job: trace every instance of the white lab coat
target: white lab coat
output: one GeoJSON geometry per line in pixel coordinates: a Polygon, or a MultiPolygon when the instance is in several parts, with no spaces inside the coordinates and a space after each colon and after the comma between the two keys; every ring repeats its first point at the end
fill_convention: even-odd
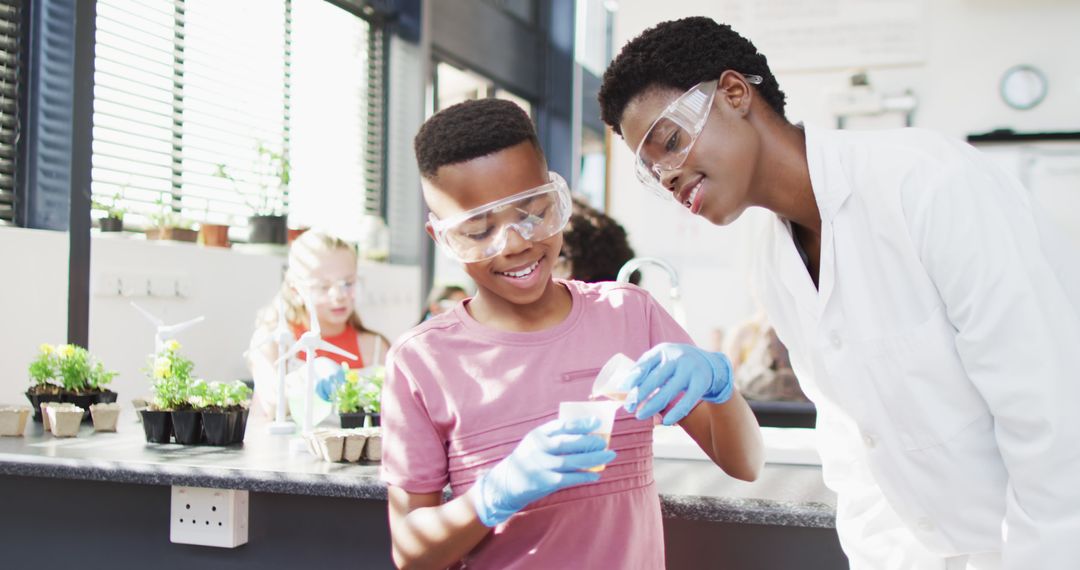
{"type": "Polygon", "coordinates": [[[1080,304],[1065,291],[1054,264],[1080,262],[1080,256],[1050,260],[1033,219],[1028,192],[971,147],[919,129],[867,132],[805,129],[810,176],[822,220],[819,290],[814,286],[793,243],[789,224],[778,217],[765,234],[759,277],[763,301],[806,394],[816,403],[824,480],[838,495],[837,529],[853,568],[945,568],[949,557],[999,551],[1004,568],[1017,570],[1080,568],[1080,357],[1080,304]]]}

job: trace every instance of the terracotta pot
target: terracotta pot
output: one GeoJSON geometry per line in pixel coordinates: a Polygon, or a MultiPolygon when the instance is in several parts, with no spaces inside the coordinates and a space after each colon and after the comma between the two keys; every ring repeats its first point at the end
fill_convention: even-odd
{"type": "Polygon", "coordinates": [[[164,228],[152,228],[145,230],[147,240],[169,240],[173,241],[195,243],[198,237],[198,233],[194,230],[181,228],[169,227],[164,228]]]}
{"type": "Polygon", "coordinates": [[[120,408],[119,404],[113,402],[111,403],[105,403],[91,404],[90,411],[95,432],[116,432],[120,408]]]}
{"type": "Polygon", "coordinates": [[[13,406],[0,408],[0,436],[13,436],[17,437],[23,435],[27,421],[30,415],[31,408],[26,406],[13,406]]]}
{"type": "Polygon", "coordinates": [[[202,223],[198,233],[198,244],[208,247],[218,247],[229,248],[230,244],[228,235],[229,225],[202,223]]]}

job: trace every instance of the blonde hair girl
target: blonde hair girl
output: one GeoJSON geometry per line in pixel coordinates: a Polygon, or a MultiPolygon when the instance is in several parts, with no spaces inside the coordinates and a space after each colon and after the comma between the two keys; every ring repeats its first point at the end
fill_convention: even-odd
{"type": "MultiPolygon", "coordinates": [[[[384,336],[365,327],[355,309],[355,292],[357,280],[357,253],[354,245],[329,233],[319,230],[309,230],[294,241],[290,248],[287,270],[278,296],[258,314],[252,345],[273,333],[278,321],[277,308],[283,305],[286,321],[295,339],[308,330],[310,319],[303,297],[309,298],[320,326],[322,338],[359,357],[353,360],[330,353],[318,352],[317,362],[325,360],[338,365],[345,363],[351,368],[361,368],[381,364],[390,344],[384,336]]],[[[276,402],[276,368],[274,364],[278,357],[276,343],[270,342],[260,346],[251,346],[249,363],[255,383],[256,404],[271,414],[276,402]]],[[[303,360],[302,354],[291,363],[290,370],[303,360]]],[[[318,370],[335,370],[324,361],[318,370]]]]}

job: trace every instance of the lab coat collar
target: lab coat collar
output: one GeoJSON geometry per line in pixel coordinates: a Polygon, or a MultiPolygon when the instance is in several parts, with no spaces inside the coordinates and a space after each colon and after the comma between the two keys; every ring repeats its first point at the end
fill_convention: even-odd
{"type": "Polygon", "coordinates": [[[782,280],[789,291],[795,298],[799,307],[809,310],[815,319],[820,319],[831,296],[835,283],[835,254],[833,224],[836,215],[851,193],[849,184],[838,164],[835,147],[830,146],[831,137],[836,133],[804,125],[808,168],[812,187],[821,218],[821,247],[819,263],[818,285],[816,289],[794,244],[790,222],[777,217],[776,238],[776,260],[782,280]]]}

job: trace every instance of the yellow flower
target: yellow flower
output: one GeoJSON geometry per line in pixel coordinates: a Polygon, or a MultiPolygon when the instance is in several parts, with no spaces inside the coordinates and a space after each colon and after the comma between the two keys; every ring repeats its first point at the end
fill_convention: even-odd
{"type": "Polygon", "coordinates": [[[168,341],[165,346],[166,350],[173,352],[178,352],[181,347],[180,343],[174,339],[168,341]]]}
{"type": "Polygon", "coordinates": [[[347,382],[354,384],[358,382],[359,378],[359,370],[347,370],[345,373],[345,378],[347,382]]]}
{"type": "Polygon", "coordinates": [[[60,351],[61,355],[66,358],[73,356],[75,352],[75,346],[68,344],[62,347],[60,351]]]}
{"type": "Polygon", "coordinates": [[[53,353],[55,349],[52,345],[46,343],[42,343],[39,347],[40,352],[43,354],[48,355],[53,353]]]}

